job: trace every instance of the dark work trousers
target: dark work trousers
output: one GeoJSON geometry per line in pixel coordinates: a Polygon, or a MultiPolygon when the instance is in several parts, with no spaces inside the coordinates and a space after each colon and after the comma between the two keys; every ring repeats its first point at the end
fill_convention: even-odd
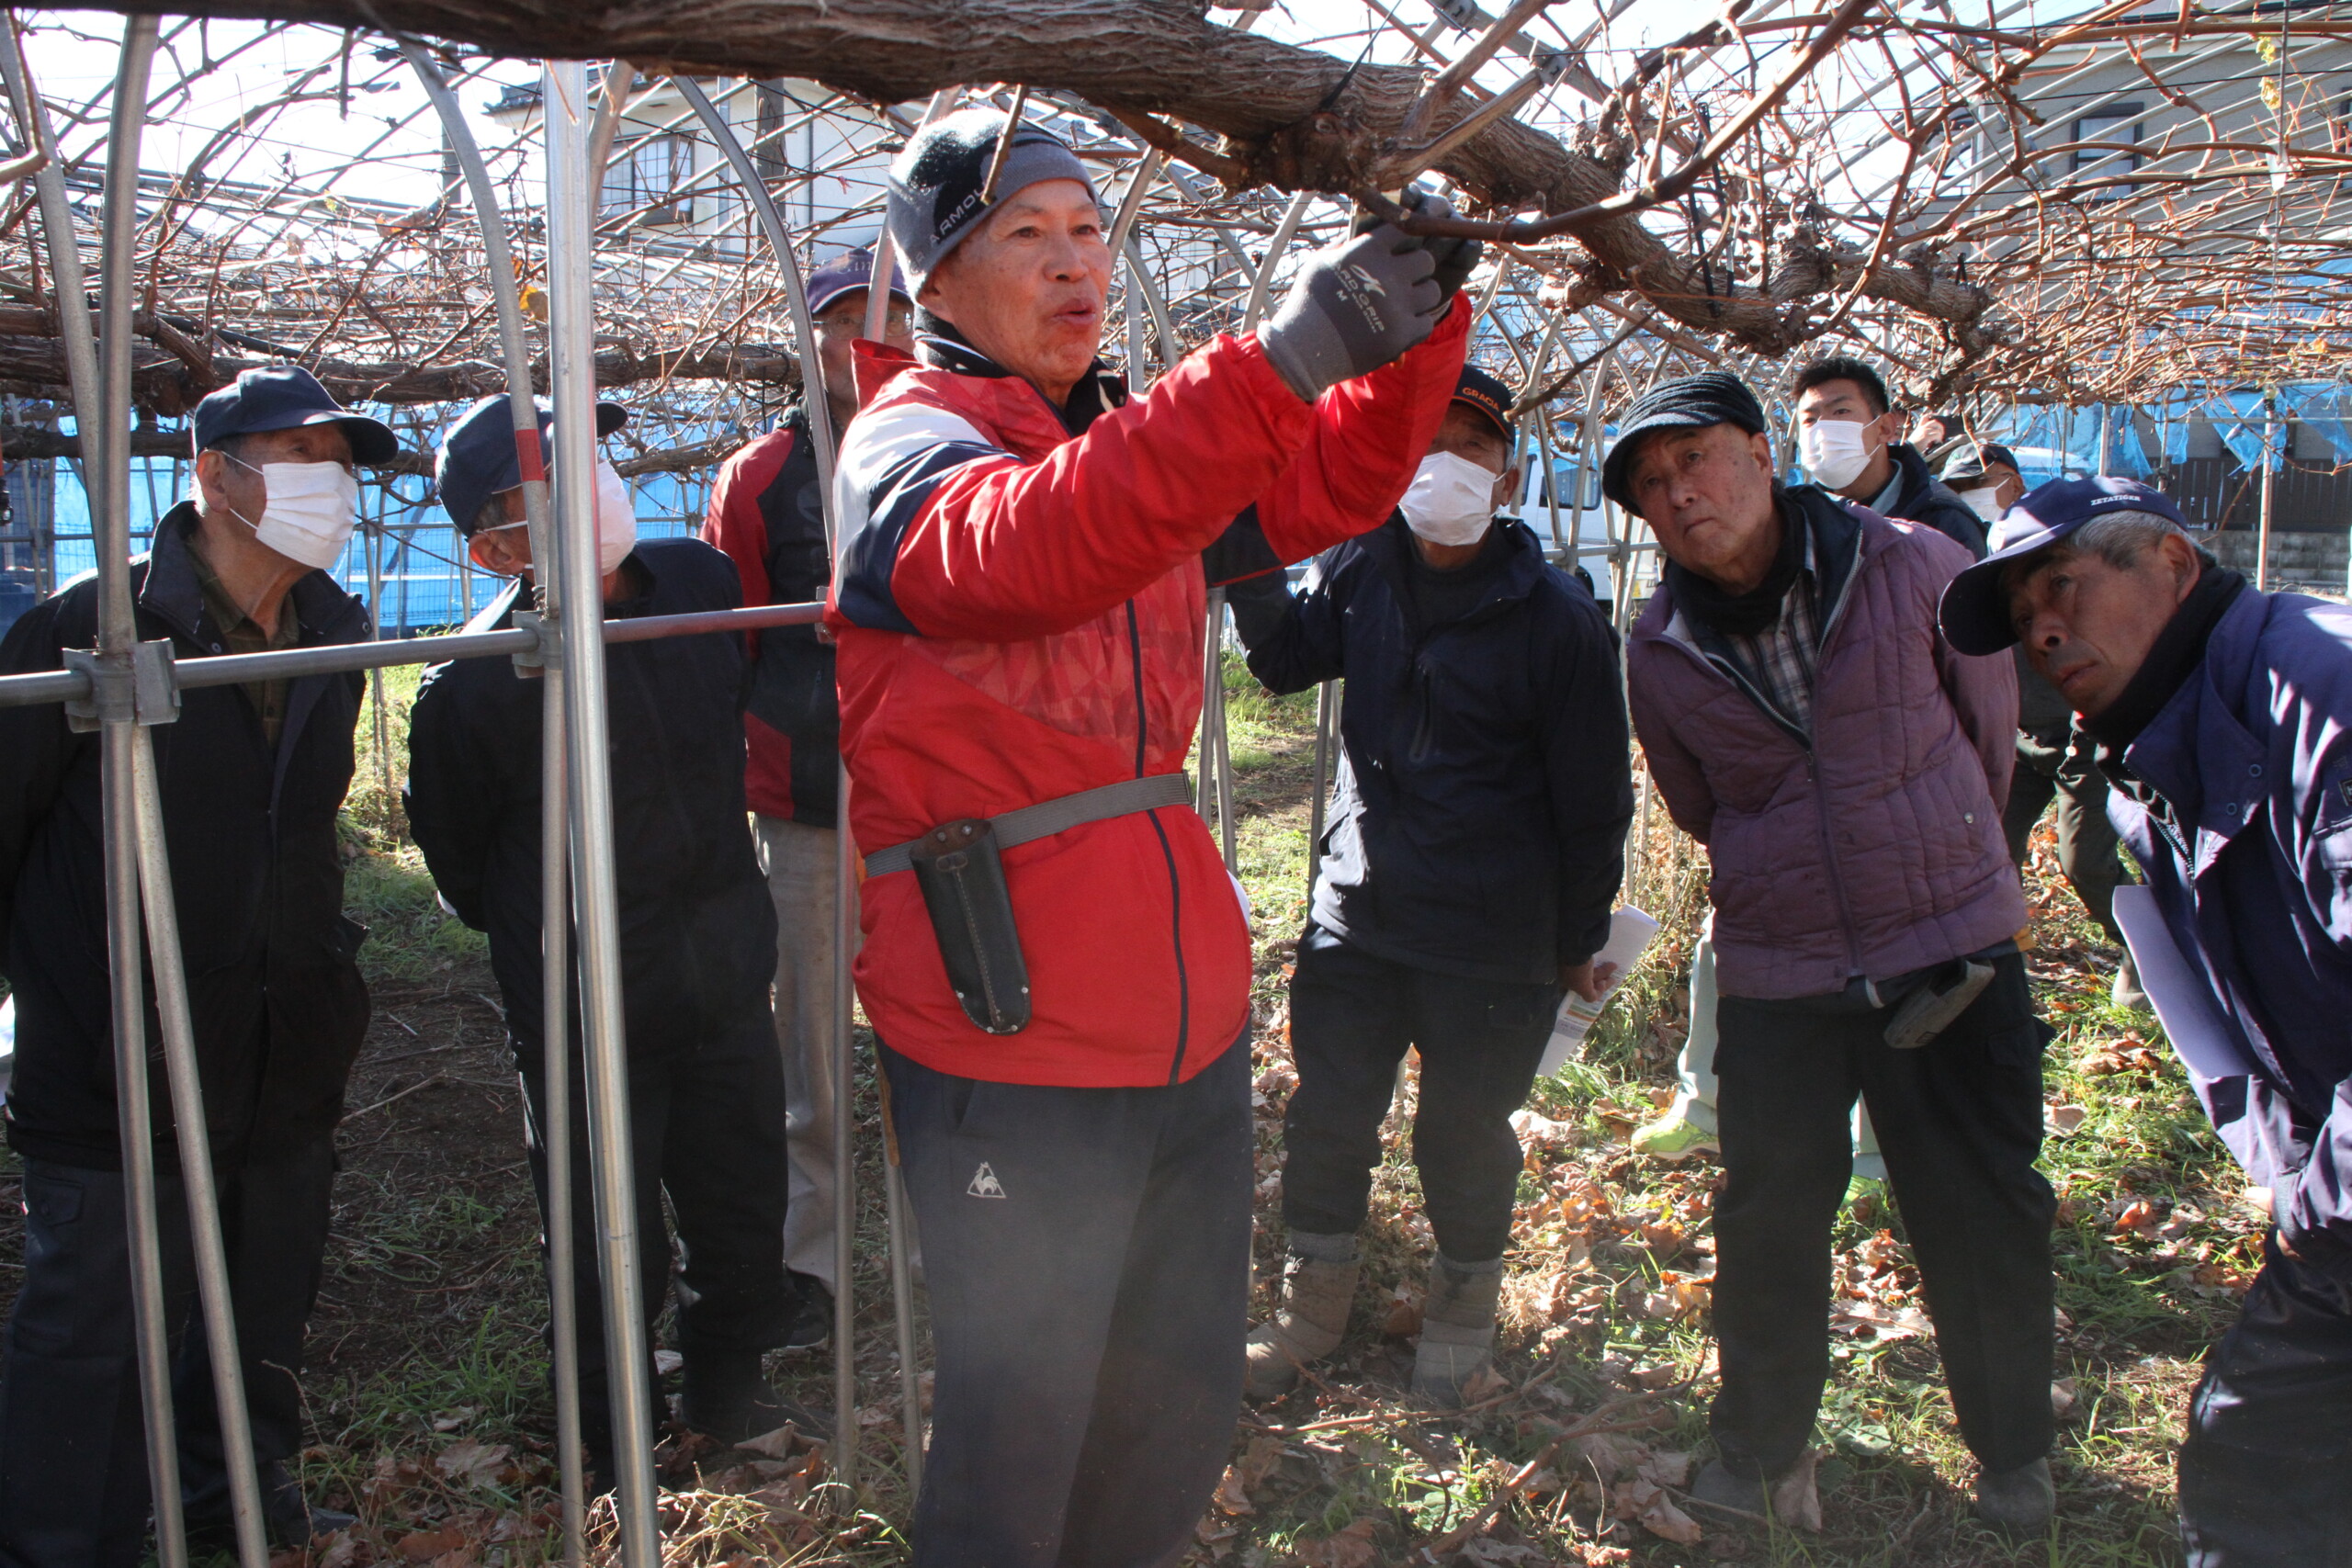
{"type": "Polygon", "coordinates": [[[2109,784],[2086,757],[2074,754],[2066,732],[2040,737],[2020,731],[2016,739],[2016,765],[2002,820],[2012,861],[2022,866],[2028,856],[2030,835],[2053,798],[2057,801],[2057,851],[2060,866],[2081,902],[2113,943],[2121,940],[2111,913],[2113,892],[2122,878],[2118,836],[2108,817],[2109,784]]]}
{"type": "Polygon", "coordinates": [[[917,1568],[1148,1568],[1182,1558],[1225,1465],[1241,1401],[1253,1182],[1250,1055],[1247,1032],[1190,1081],[1167,1087],[1111,1089],[1011,1085],[945,1075],[884,1048],[891,1123],[922,1241],[936,1352],[934,1413],[913,1529],[917,1568]]]}
{"type": "Polygon", "coordinates": [[[2180,1506],[2189,1568],[2348,1568],[2352,1561],[2352,1285],[2280,1254],[2274,1237],[2266,1240],[2266,1263],[2247,1295],[2240,1319],[2219,1346],[2190,1406],[2189,1432],[2180,1457],[2180,1506]]]}
{"type": "MultiPolygon", "coordinates": [[[[670,1289],[672,1255],[662,1221],[665,1191],[674,1216],[682,1258],[676,1283],[680,1350],[765,1350],[784,1344],[797,1300],[785,1275],[782,1238],[787,1199],[783,1077],[771,1014],[763,1004],[699,1038],[639,1043],[629,1060],[628,1084],[639,1279],[648,1341],[670,1289]]],[[[603,1483],[613,1482],[611,1416],[594,1186],[588,1153],[585,1080],[575,1039],[570,1087],[573,1267],[583,1445],[603,1483]]],[[[544,1145],[544,1058],[537,1043],[514,1043],[526,1100],[528,1155],[545,1226],[548,1167],[544,1145]]]]}
{"type": "Polygon", "coordinates": [[[1409,1044],[1422,1058],[1412,1149],[1437,1247],[1451,1260],[1472,1264],[1498,1258],[1508,1244],[1522,1152],[1509,1118],[1524,1104],[1558,1010],[1556,985],[1475,980],[1442,975],[1373,955],[1311,922],[1299,944],[1291,987],[1291,1042],[1298,1079],[1284,1113],[1283,1222],[1292,1230],[1328,1235],[1352,1235],[1365,1219],[1373,1169],[1381,1160],[1380,1129],[1395,1091],[1398,1066],[1409,1044]]]}
{"type": "Polygon", "coordinates": [[[1878,1134],[1894,1197],[1912,1245],[1962,1435],[1988,1474],[2005,1472],[2046,1455],[2052,1437],[2053,1280],[2050,1241],[2055,1195],[2034,1166],[2043,1130],[2041,1054],[2045,1032],[2033,1014],[2021,954],[1998,957],[1994,982],[1959,1019],[1922,1048],[1894,1050],[1883,1038],[1892,1010],[1873,1009],[1856,992],[1782,1001],[1720,998],[1717,1109],[1725,1182],[1714,1213],[1718,1270],[1713,1295],[1723,1379],[1711,1420],[1726,1467],[1749,1477],[1778,1472],[1797,1459],[1810,1438],[1826,1373],[1832,1226],[1850,1178],[1849,1113],[1859,1092],[1878,1134]]]}
{"type": "MultiPolygon", "coordinates": [[[[0,1563],[9,1568],[133,1568],[141,1559],[151,1499],[130,1281],[124,1179],[120,1173],[27,1159],[22,1169],[27,1222],[25,1279],[7,1327],[5,1381],[0,1382],[0,1563]]],[[[218,1166],[216,1184],[256,1463],[292,1462],[304,1446],[299,1372],[305,1330],[320,1280],[335,1159],[329,1136],[218,1166]]],[[[156,1201],[184,1509],[190,1527],[226,1525],[231,1509],[208,1350],[200,1316],[185,1193],[175,1150],[158,1150],[156,1201]]]]}

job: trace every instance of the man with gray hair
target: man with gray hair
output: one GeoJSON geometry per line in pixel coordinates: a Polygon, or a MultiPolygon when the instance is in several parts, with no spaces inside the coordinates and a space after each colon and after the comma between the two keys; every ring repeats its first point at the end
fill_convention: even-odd
{"type": "Polygon", "coordinates": [[[2352,1536],[2352,1496],[2343,1483],[2352,1443],[2352,609],[2300,595],[2257,592],[2196,546],[2169,499],[2135,480],[2103,478],[2051,481],[2003,517],[1987,559],[1955,578],[1941,601],[1940,624],[1955,649],[1990,655],[2016,643],[2075,710],[2078,733],[2114,787],[2110,815],[2145,874],[2183,982],[2165,1018],[2202,1102],[2269,1213],[2265,1264],[2192,1400],[2180,1463],[2180,1506],[2191,1568],[2281,1568],[2339,1562],[2352,1536]]]}

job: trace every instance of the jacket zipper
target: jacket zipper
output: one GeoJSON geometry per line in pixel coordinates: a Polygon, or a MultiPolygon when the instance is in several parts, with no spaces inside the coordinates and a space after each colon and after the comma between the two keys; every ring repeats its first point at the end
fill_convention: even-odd
{"type": "MultiPolygon", "coordinates": [[[[1182,886],[1177,863],[1166,831],[1155,809],[1144,813],[1158,837],[1169,874],[1174,964],[1179,992],[1179,1021],[1174,1055],[1167,1084],[1172,1088],[1180,1082],[1189,1037],[1189,984],[1185,967],[1182,931],[1182,886]]],[[[1146,715],[1139,628],[1133,598],[1125,603],[1137,730],[1134,776],[1143,777],[1146,764],[1146,715]]]]}

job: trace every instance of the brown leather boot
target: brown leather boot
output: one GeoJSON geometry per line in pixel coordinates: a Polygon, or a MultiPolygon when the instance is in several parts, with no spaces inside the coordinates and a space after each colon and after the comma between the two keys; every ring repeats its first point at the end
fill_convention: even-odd
{"type": "Polygon", "coordinates": [[[1342,1261],[1326,1261],[1293,1252],[1287,1256],[1280,1297],[1273,1315],[1250,1334],[1247,1342],[1245,1394],[1253,1400],[1279,1398],[1297,1385],[1301,1366],[1332,1353],[1342,1341],[1360,1271],[1360,1260],[1352,1256],[1342,1261]]]}

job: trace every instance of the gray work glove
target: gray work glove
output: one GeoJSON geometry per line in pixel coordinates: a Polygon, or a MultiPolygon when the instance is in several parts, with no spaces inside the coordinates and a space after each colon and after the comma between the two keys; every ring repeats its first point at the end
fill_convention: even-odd
{"type": "MultiPolygon", "coordinates": [[[[1422,236],[1419,243],[1430,253],[1436,264],[1435,276],[1444,299],[1449,302],[1473,272],[1483,254],[1483,244],[1476,239],[1433,236],[1422,236]]],[[[1443,197],[1416,186],[1403,190],[1399,203],[1417,216],[1436,219],[1452,219],[1457,213],[1443,197]]],[[[1367,234],[1382,222],[1375,215],[1360,208],[1350,231],[1353,234],[1367,234]]]]}
{"type": "Polygon", "coordinates": [[[1389,364],[1430,335],[1446,305],[1435,275],[1436,262],[1420,241],[1384,223],[1367,232],[1317,251],[1303,265],[1281,307],[1258,333],[1259,345],[1290,389],[1310,403],[1331,386],[1389,364]]]}

